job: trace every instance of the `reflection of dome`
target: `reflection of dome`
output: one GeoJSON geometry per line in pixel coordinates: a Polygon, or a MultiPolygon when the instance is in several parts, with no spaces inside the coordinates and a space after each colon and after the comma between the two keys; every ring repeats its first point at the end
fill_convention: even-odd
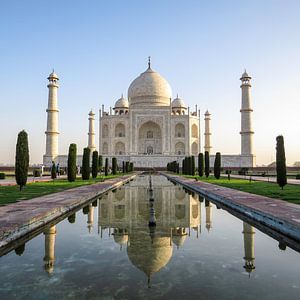
{"type": "Polygon", "coordinates": [[[114,108],[128,108],[129,106],[128,100],[126,100],[123,96],[122,94],[121,98],[116,101],[114,108]]]}
{"type": "Polygon", "coordinates": [[[177,247],[178,248],[184,244],[185,240],[187,235],[185,234],[183,235],[176,235],[174,236],[173,234],[172,240],[173,242],[177,247]]]}
{"type": "Polygon", "coordinates": [[[132,264],[142,271],[149,277],[153,274],[157,272],[167,264],[172,256],[173,249],[170,245],[170,237],[155,237],[151,240],[150,236],[146,234],[138,234],[140,235],[130,236],[130,246],[127,247],[128,256],[132,264]]]}
{"type": "Polygon", "coordinates": [[[120,245],[121,246],[127,244],[128,240],[128,235],[126,234],[120,235],[122,234],[115,234],[113,235],[114,237],[114,241],[120,245]]]}
{"type": "Polygon", "coordinates": [[[134,80],[129,87],[128,92],[128,97],[130,106],[144,106],[148,105],[161,106],[170,106],[170,99],[172,95],[171,87],[167,81],[158,73],[152,70],[149,65],[149,68],[143,73],[134,80]]]}

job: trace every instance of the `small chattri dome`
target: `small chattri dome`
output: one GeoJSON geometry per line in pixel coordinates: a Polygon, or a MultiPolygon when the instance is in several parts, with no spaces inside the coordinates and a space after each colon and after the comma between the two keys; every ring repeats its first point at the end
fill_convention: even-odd
{"type": "Polygon", "coordinates": [[[243,75],[242,73],[242,75],[241,80],[243,78],[247,78],[251,79],[251,77],[247,72],[245,68],[243,75]]]}
{"type": "Polygon", "coordinates": [[[57,75],[54,71],[54,70],[49,74],[48,79],[54,79],[58,80],[59,79],[57,75]]]}
{"type": "Polygon", "coordinates": [[[116,101],[114,108],[128,108],[129,106],[128,100],[123,97],[123,93],[121,97],[121,98],[116,101]]]}
{"type": "Polygon", "coordinates": [[[171,104],[172,108],[186,108],[186,106],[183,100],[184,99],[179,98],[177,94],[177,97],[173,100],[171,104]]]}

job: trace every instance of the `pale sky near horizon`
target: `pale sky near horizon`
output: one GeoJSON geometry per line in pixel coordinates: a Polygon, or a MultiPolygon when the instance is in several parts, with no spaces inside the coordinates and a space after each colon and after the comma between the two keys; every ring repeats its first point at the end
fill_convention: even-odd
{"type": "Polygon", "coordinates": [[[300,1],[284,0],[242,1],[93,1],[32,1],[0,0],[0,53],[1,69],[0,118],[1,122],[0,143],[0,163],[14,164],[16,138],[19,131],[25,129],[29,136],[31,163],[41,163],[45,148],[46,110],[47,106],[47,78],[53,67],[61,80],[58,97],[59,112],[59,154],[67,154],[69,143],[77,143],[80,154],[87,144],[88,112],[92,107],[97,113],[101,105],[112,106],[123,92],[125,96],[130,82],[146,69],[148,55],[152,57],[152,67],[167,79],[173,89],[173,98],[178,93],[192,109],[197,104],[202,114],[202,131],[204,127],[204,112],[208,109],[212,115],[212,152],[219,151],[223,154],[240,154],[240,115],[241,95],[239,79],[245,67],[252,78],[252,100],[255,149],[258,165],[267,164],[275,160],[275,140],[278,133],[284,136],[287,161],[288,165],[300,160],[300,1]]]}

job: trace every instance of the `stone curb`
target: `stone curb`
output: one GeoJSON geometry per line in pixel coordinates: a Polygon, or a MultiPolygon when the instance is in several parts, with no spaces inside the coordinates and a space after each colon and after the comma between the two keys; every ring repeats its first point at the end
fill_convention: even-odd
{"type": "MultiPolygon", "coordinates": [[[[84,191],[84,195],[80,194],[79,198],[72,200],[72,203],[68,204],[62,204],[61,206],[50,209],[47,213],[43,213],[34,217],[29,219],[28,221],[17,228],[2,233],[2,235],[0,231],[0,248],[5,247],[9,244],[18,239],[44,226],[48,223],[80,207],[91,200],[97,197],[130,181],[138,175],[136,174],[130,176],[125,178],[125,179],[121,177],[94,184],[82,186],[57,193],[51,194],[36,198],[31,199],[36,200],[41,198],[45,198],[51,201],[51,197],[68,193],[76,191],[81,191],[87,189],[84,191]],[[95,187],[103,185],[104,182],[108,185],[103,187],[102,186],[101,190],[95,191],[95,187]],[[110,185],[109,181],[113,181],[110,185]],[[92,189],[92,191],[88,191],[92,189]]],[[[27,202],[32,200],[26,200],[27,202]]],[[[8,205],[4,207],[10,207],[8,205]]]]}
{"type": "MultiPolygon", "coordinates": [[[[225,206],[249,218],[258,222],[263,225],[268,227],[299,242],[300,242],[300,223],[298,226],[287,220],[263,211],[254,209],[245,205],[242,205],[234,202],[234,200],[229,197],[219,195],[213,192],[213,188],[214,189],[220,190],[220,186],[217,186],[209,183],[205,183],[206,185],[211,187],[212,190],[207,190],[202,188],[198,186],[193,185],[194,180],[186,178],[182,181],[179,176],[173,176],[165,173],[161,173],[162,175],[175,182],[193,191],[211,199],[212,200],[217,203],[220,203],[225,206]],[[188,183],[185,181],[189,181],[188,183]]],[[[249,195],[249,193],[237,191],[242,194],[249,195]]],[[[267,198],[263,196],[259,196],[257,197],[267,198]]],[[[231,190],[228,188],[222,187],[222,188],[231,190]]],[[[275,200],[270,198],[268,199],[275,200]]]]}

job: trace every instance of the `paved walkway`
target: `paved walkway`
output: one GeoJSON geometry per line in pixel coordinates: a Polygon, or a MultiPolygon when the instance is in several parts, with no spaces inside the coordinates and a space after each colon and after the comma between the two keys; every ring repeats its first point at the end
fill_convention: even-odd
{"type": "Polygon", "coordinates": [[[43,226],[47,223],[79,207],[90,200],[102,194],[111,189],[119,186],[135,177],[136,175],[131,175],[123,176],[90,185],[83,186],[44,196],[35,198],[30,200],[22,201],[4,206],[0,207],[0,249],[17,239],[43,226]]]}
{"type": "MultiPolygon", "coordinates": [[[[0,186],[13,186],[17,185],[16,182],[15,177],[11,176],[9,176],[4,179],[0,180],[0,186]]],[[[43,182],[52,181],[51,176],[34,177],[30,176],[27,180],[27,183],[38,182],[43,182]]],[[[57,178],[63,179],[66,179],[67,177],[67,175],[63,175],[57,178]]]]}
{"type": "MultiPolygon", "coordinates": [[[[271,177],[251,176],[251,180],[258,181],[271,182],[276,183],[276,177],[271,177]]],[[[250,176],[246,175],[234,175],[230,174],[231,178],[236,178],[249,180],[250,178],[250,176]]],[[[294,179],[287,179],[288,184],[300,185],[300,180],[294,179]]],[[[227,177],[227,175],[225,174],[220,175],[223,177],[227,177]]]]}
{"type": "Polygon", "coordinates": [[[204,182],[186,178],[181,176],[171,174],[161,173],[169,178],[201,194],[210,198],[210,199],[220,203],[250,218],[283,234],[288,236],[296,241],[300,242],[300,205],[293,204],[285,201],[248,193],[224,187],[219,186],[204,182]]]}

